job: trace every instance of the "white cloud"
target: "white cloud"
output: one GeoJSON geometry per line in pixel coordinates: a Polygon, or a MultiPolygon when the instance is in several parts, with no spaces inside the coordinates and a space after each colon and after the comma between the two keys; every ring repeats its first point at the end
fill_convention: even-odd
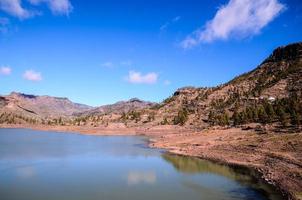
{"type": "Polygon", "coordinates": [[[184,40],[181,42],[181,46],[186,49],[197,45],[201,43],[211,42],[215,40],[226,40],[233,36],[242,38],[252,36],[258,33],[285,9],[285,5],[282,4],[277,0],[231,0],[227,4],[219,8],[214,18],[206,23],[205,27],[194,32],[184,40]]]}
{"type": "Polygon", "coordinates": [[[0,0],[0,9],[5,12],[11,15],[19,18],[22,19],[28,18],[34,15],[32,12],[22,7],[21,2],[21,0],[0,0]]]}
{"type": "Polygon", "coordinates": [[[55,14],[60,15],[68,15],[73,9],[72,5],[69,0],[28,0],[31,4],[36,5],[38,5],[42,3],[46,3],[49,7],[51,11],[55,14]]]}
{"type": "MultiPolygon", "coordinates": [[[[22,4],[23,1],[26,1],[24,0],[0,0],[0,9],[5,12],[12,16],[17,17],[20,19],[24,19],[32,17],[39,14],[39,12],[35,10],[33,10],[33,7],[29,8],[25,8],[22,4]]],[[[46,3],[51,11],[55,14],[60,15],[67,15],[71,12],[73,8],[69,0],[26,0],[27,1],[35,8],[42,3],[46,3]]]]}
{"type": "Polygon", "coordinates": [[[148,73],[144,75],[139,72],[134,71],[130,71],[126,79],[129,82],[135,84],[155,84],[157,82],[158,78],[158,74],[153,72],[149,73],[148,73]]]}
{"type": "Polygon", "coordinates": [[[40,81],[42,80],[42,76],[40,72],[36,72],[32,70],[28,70],[23,74],[23,78],[30,81],[40,81]]]}
{"type": "Polygon", "coordinates": [[[4,66],[0,68],[0,74],[3,75],[10,75],[12,71],[10,67],[4,66]]]}
{"type": "Polygon", "coordinates": [[[101,66],[109,68],[112,68],[114,65],[112,62],[108,61],[103,63],[102,62],[101,66]]]}

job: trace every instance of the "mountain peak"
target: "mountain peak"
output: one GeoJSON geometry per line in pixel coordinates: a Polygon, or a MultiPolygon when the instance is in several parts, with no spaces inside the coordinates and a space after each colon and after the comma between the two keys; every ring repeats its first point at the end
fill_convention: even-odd
{"type": "Polygon", "coordinates": [[[17,92],[11,92],[9,96],[19,97],[31,99],[37,98],[39,96],[28,94],[17,92]]]}
{"type": "Polygon", "coordinates": [[[283,46],[276,48],[270,56],[265,60],[263,64],[265,63],[272,62],[286,61],[291,60],[302,59],[302,42],[297,42],[299,43],[288,44],[290,45],[283,46]]]}
{"type": "Polygon", "coordinates": [[[143,102],[143,100],[141,100],[138,98],[132,98],[128,101],[131,102],[143,102]]]}

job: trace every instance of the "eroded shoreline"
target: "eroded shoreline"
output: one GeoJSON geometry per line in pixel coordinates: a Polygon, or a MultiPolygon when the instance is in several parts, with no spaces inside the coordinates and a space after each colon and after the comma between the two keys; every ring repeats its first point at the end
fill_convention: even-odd
{"type": "Polygon", "coordinates": [[[95,127],[51,126],[44,126],[2,125],[0,128],[25,128],[37,130],[64,132],[69,132],[93,135],[143,135],[149,137],[149,147],[166,149],[168,152],[179,155],[191,156],[235,167],[243,167],[256,170],[267,183],[271,184],[284,195],[285,199],[291,199],[295,200],[302,199],[302,137],[302,133],[288,134],[278,134],[268,133],[264,135],[260,135],[252,131],[244,131],[238,128],[223,129],[223,128],[198,131],[171,126],[148,127],[132,128],[108,127],[95,127]]]}

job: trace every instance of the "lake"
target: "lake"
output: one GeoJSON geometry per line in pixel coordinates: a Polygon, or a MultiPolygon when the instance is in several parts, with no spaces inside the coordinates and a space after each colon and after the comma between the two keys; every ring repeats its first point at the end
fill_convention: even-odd
{"type": "Polygon", "coordinates": [[[173,155],[166,153],[162,150],[147,148],[147,138],[131,136],[94,136],[66,133],[45,132],[21,129],[0,129],[0,200],[7,200],[117,200],[121,199],[134,200],[176,200],[180,199],[195,200],[252,200],[281,199],[279,195],[268,185],[250,175],[250,171],[233,168],[194,158],[173,155]]]}

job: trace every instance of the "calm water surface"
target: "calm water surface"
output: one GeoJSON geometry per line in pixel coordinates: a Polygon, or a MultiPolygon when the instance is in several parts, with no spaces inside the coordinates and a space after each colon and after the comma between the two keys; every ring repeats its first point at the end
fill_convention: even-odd
{"type": "Polygon", "coordinates": [[[108,136],[90,136],[75,134],[67,134],[17,129],[0,129],[0,200],[115,200],[119,199],[136,200],[153,200],[157,199],[164,200],[176,200],[180,199],[193,200],[250,200],[281,199],[278,195],[267,185],[249,176],[249,172],[235,170],[228,167],[197,159],[167,154],[159,150],[147,148],[145,138],[140,137],[108,136]]]}

